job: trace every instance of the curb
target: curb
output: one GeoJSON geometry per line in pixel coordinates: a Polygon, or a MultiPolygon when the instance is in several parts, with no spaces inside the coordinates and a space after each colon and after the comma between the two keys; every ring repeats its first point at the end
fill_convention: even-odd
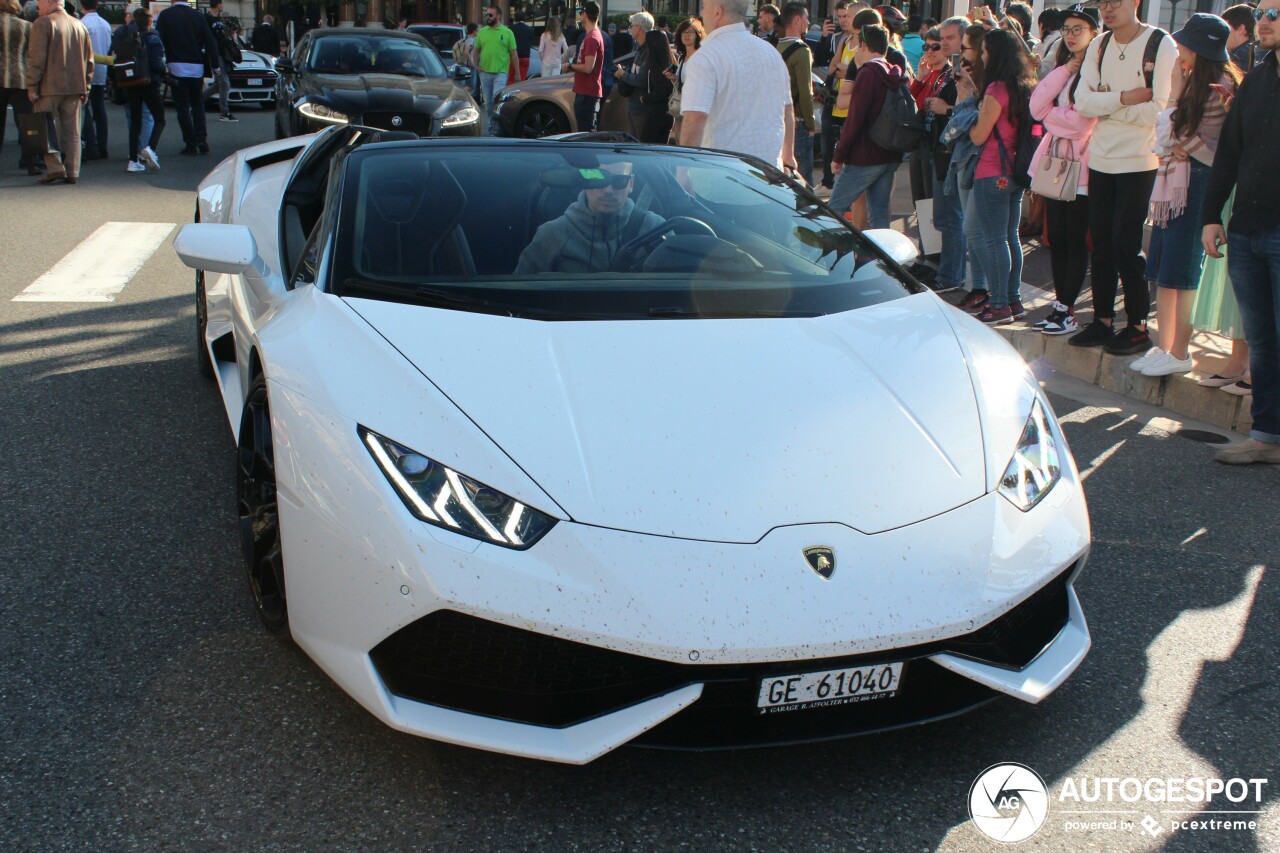
{"type": "Polygon", "coordinates": [[[1199,386],[1196,382],[1204,375],[1199,373],[1150,378],[1127,367],[1138,356],[1114,356],[1100,347],[1072,347],[1067,342],[1067,336],[1047,336],[1028,326],[1017,324],[995,327],[1029,363],[1043,361],[1056,370],[1116,393],[1230,430],[1247,435],[1252,424],[1249,398],[1226,394],[1218,389],[1199,386]]]}

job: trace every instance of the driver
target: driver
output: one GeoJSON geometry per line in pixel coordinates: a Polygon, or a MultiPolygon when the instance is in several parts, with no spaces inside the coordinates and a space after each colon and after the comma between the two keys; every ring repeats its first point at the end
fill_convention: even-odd
{"type": "Polygon", "coordinates": [[[650,211],[639,211],[629,195],[634,185],[633,164],[629,162],[604,163],[597,169],[581,170],[591,184],[605,183],[601,187],[584,189],[563,215],[540,226],[529,245],[522,253],[514,272],[523,275],[551,272],[586,273],[608,270],[620,246],[636,236],[662,224],[664,219],[650,211]]]}

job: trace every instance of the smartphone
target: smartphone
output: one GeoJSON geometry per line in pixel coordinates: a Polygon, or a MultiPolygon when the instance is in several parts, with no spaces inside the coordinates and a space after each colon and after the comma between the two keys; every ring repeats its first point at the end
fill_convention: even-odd
{"type": "Polygon", "coordinates": [[[671,63],[666,69],[666,73],[675,74],[678,70],[678,65],[675,63],[671,63]]]}
{"type": "Polygon", "coordinates": [[[950,60],[952,67],[959,67],[963,57],[961,53],[951,54],[950,60]]]}

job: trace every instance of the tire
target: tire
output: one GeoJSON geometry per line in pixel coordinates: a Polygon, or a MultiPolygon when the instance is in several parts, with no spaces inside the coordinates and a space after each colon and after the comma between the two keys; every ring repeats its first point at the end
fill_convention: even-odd
{"type": "Polygon", "coordinates": [[[521,111],[517,120],[515,136],[523,138],[539,138],[551,135],[567,133],[570,129],[568,120],[561,111],[554,107],[546,104],[534,104],[521,111]]]}
{"type": "Polygon", "coordinates": [[[207,344],[206,337],[208,314],[204,275],[204,271],[198,269],[195,274],[196,292],[196,318],[197,332],[196,353],[198,370],[202,376],[212,379],[215,374],[214,367],[207,344]]]}
{"type": "Polygon", "coordinates": [[[274,467],[273,441],[267,387],[264,374],[260,374],[252,381],[243,411],[237,451],[237,498],[240,534],[247,578],[257,613],[267,632],[280,637],[289,637],[289,631],[284,569],[274,467]]]}

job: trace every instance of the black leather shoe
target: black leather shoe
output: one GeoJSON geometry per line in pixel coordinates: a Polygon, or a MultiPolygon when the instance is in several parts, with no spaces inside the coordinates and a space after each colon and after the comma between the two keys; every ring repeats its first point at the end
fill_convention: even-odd
{"type": "Polygon", "coordinates": [[[179,153],[180,155],[189,156],[194,156],[198,154],[198,149],[194,146],[185,146],[179,153]]]}
{"type": "Polygon", "coordinates": [[[210,146],[206,143],[200,142],[196,144],[197,153],[202,155],[210,153],[210,146]]]}

